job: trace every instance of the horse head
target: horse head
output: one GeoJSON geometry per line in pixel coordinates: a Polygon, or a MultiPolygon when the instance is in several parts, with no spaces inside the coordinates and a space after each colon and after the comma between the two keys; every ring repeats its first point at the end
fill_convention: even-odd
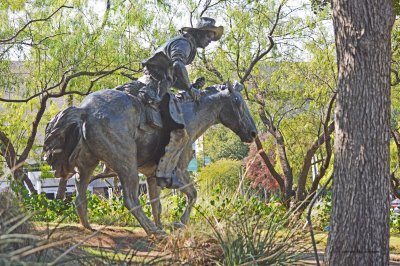
{"type": "Polygon", "coordinates": [[[235,82],[233,86],[229,83],[225,85],[220,85],[218,89],[221,90],[222,97],[224,104],[222,105],[222,109],[219,115],[219,119],[222,124],[232,130],[236,134],[240,137],[241,141],[251,143],[255,138],[257,134],[257,130],[253,119],[249,111],[246,103],[240,92],[244,87],[242,84],[235,82]]]}

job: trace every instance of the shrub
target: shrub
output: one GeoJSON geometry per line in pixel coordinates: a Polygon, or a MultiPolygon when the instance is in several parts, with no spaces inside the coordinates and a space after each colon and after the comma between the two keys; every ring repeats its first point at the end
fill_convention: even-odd
{"type": "Polygon", "coordinates": [[[163,207],[162,215],[162,219],[167,223],[171,223],[179,221],[182,214],[186,205],[186,196],[182,193],[176,193],[176,194],[164,197],[162,201],[163,207]]]}
{"type": "MultiPolygon", "coordinates": [[[[328,192],[326,196],[325,196],[315,204],[312,210],[311,217],[312,225],[314,229],[321,230],[326,230],[326,229],[329,225],[330,218],[332,206],[331,199],[331,192],[328,192]]],[[[304,217],[308,212],[308,208],[307,208],[304,213],[304,217]]]]}
{"type": "Polygon", "coordinates": [[[29,238],[22,238],[18,239],[13,237],[12,236],[10,240],[7,244],[7,238],[2,236],[10,235],[9,236],[22,234],[21,235],[28,234],[31,230],[31,225],[27,221],[26,216],[21,209],[19,205],[17,200],[13,194],[4,192],[5,193],[0,193],[0,234],[2,237],[0,241],[0,253],[3,254],[17,249],[25,245],[29,244],[29,238]]]}
{"type": "Polygon", "coordinates": [[[43,265],[39,262],[48,262],[58,256],[61,252],[58,247],[70,241],[68,240],[51,241],[50,239],[44,239],[32,233],[34,229],[30,222],[31,215],[27,215],[21,207],[17,198],[12,193],[0,193],[0,260],[0,265],[33,265],[36,261],[38,265],[43,265]]]}
{"type": "Polygon", "coordinates": [[[34,214],[32,219],[36,221],[51,222],[57,222],[62,220],[65,222],[77,222],[78,219],[73,202],[65,202],[59,199],[49,200],[44,193],[41,194],[36,194],[28,195],[24,197],[24,205],[27,210],[34,214]]]}
{"type": "MultiPolygon", "coordinates": [[[[91,223],[121,226],[137,226],[138,223],[132,214],[125,207],[121,196],[114,196],[111,201],[93,194],[92,195],[87,192],[88,206],[88,216],[91,223]]],[[[47,222],[79,222],[79,219],[76,213],[75,203],[75,196],[73,196],[71,201],[67,202],[55,199],[53,200],[48,199],[45,194],[38,194],[25,196],[24,201],[25,208],[35,215],[31,218],[36,221],[47,222]]],[[[141,203],[146,214],[149,218],[151,215],[151,208],[149,204],[146,204],[147,200],[147,195],[142,195],[140,199],[141,203]]]]}
{"type": "Polygon", "coordinates": [[[299,254],[308,251],[305,237],[308,233],[300,229],[301,223],[292,223],[292,217],[286,214],[284,207],[277,203],[266,203],[253,197],[247,198],[241,196],[235,197],[222,195],[219,186],[211,192],[212,196],[195,207],[199,222],[190,224],[187,229],[172,232],[159,246],[166,253],[163,263],[190,265],[281,265],[285,264],[290,265],[299,259],[299,254]]]}
{"type": "Polygon", "coordinates": [[[278,203],[266,203],[254,197],[247,198],[243,196],[239,196],[236,198],[230,199],[224,196],[220,204],[213,200],[209,203],[217,209],[209,208],[207,209],[214,210],[213,214],[208,211],[204,216],[212,228],[214,237],[218,243],[223,253],[223,258],[221,262],[224,265],[237,265],[247,263],[250,265],[263,265],[290,264],[297,260],[300,253],[305,251],[305,233],[300,228],[301,224],[286,212],[284,207],[278,203]]]}
{"type": "Polygon", "coordinates": [[[240,181],[239,174],[240,168],[242,163],[239,161],[227,159],[223,159],[212,163],[206,167],[202,168],[197,178],[199,187],[202,194],[208,195],[211,190],[217,186],[217,184],[220,184],[223,190],[228,193],[233,194],[237,189],[239,185],[240,181]]]}
{"type": "Polygon", "coordinates": [[[400,214],[394,212],[392,208],[390,211],[390,229],[391,233],[400,233],[400,214]]]}

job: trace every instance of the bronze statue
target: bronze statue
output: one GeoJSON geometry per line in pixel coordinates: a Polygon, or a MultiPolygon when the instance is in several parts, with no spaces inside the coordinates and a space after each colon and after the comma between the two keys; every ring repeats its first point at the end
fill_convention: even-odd
{"type": "MultiPolygon", "coordinates": [[[[160,127],[149,127],[146,123],[146,106],[141,98],[117,89],[96,91],[86,97],[79,108],[70,107],[59,113],[47,124],[44,147],[48,162],[55,171],[55,176],[66,179],[73,173],[77,173],[76,184],[76,207],[82,226],[90,228],[87,213],[87,205],[86,192],[92,171],[101,160],[118,175],[122,186],[124,204],[136,218],[148,234],[159,233],[162,227],[160,219],[161,205],[158,198],[160,191],[156,181],[156,171],[159,160],[163,155],[172,129],[167,126],[160,127]],[[140,205],[138,197],[139,185],[138,171],[147,176],[154,220],[156,225],[146,217],[140,205]]],[[[180,104],[187,133],[187,139],[179,158],[176,173],[180,181],[181,186],[180,190],[187,195],[187,205],[178,225],[187,224],[191,209],[196,200],[197,193],[194,185],[187,170],[188,164],[192,157],[192,143],[213,124],[221,123],[236,133],[242,141],[249,142],[253,141],[257,133],[255,125],[240,91],[243,87],[240,83],[233,86],[219,85],[207,88],[202,94],[197,103],[190,101],[185,101],[180,104]]]]}
{"type": "Polygon", "coordinates": [[[160,47],[152,57],[142,62],[145,68],[145,75],[138,80],[145,84],[151,84],[150,80],[156,80],[158,85],[146,86],[142,89],[155,106],[161,106],[161,111],[164,112],[164,116],[171,116],[165,120],[171,130],[169,142],[165,149],[165,153],[160,159],[156,173],[158,185],[161,187],[174,188],[179,188],[181,185],[175,171],[179,156],[188,141],[188,137],[179,102],[170,91],[171,87],[188,92],[192,99],[196,101],[199,96],[199,89],[205,85],[205,78],[199,78],[193,83],[190,82],[186,66],[192,63],[197,53],[197,48],[204,48],[208,46],[211,41],[216,41],[220,39],[223,33],[223,26],[216,27],[214,18],[202,17],[195,28],[185,27],[181,29],[181,35],[170,40],[160,47]],[[171,71],[167,70],[170,64],[161,59],[160,52],[172,63],[171,71]]]}
{"type": "Polygon", "coordinates": [[[77,173],[76,184],[76,207],[82,226],[90,228],[87,215],[87,205],[86,192],[92,171],[101,160],[106,166],[118,175],[123,189],[124,204],[137,219],[148,234],[157,233],[162,226],[160,221],[161,205],[158,199],[161,187],[179,188],[187,197],[187,205],[178,226],[188,222],[191,209],[196,199],[197,192],[186,169],[192,156],[192,143],[213,124],[221,123],[232,130],[246,142],[253,141],[257,132],[254,122],[240,93],[243,85],[217,85],[207,88],[204,93],[197,90],[205,84],[202,77],[191,85],[185,67],[193,61],[198,47],[204,48],[212,41],[219,40],[224,28],[215,26],[215,20],[208,18],[202,18],[196,28],[182,28],[182,34],[166,43],[151,57],[143,62],[145,74],[139,79],[110,90],[104,90],[93,93],[86,97],[79,108],[71,107],[57,114],[47,125],[44,146],[48,163],[52,166],[57,177],[67,179],[73,173],[77,173]],[[139,181],[138,170],[147,177],[155,225],[146,217],[139,203],[138,194],[139,181]],[[170,92],[171,86],[184,91],[185,97],[176,97],[170,92]],[[188,101],[186,95],[191,95],[194,101],[188,101]]]}

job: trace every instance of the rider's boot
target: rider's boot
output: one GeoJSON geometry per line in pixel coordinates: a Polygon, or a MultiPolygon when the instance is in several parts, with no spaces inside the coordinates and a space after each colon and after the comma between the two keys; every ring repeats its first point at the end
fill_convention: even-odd
{"type": "Polygon", "coordinates": [[[157,185],[162,188],[177,189],[178,189],[185,185],[184,183],[180,181],[179,177],[177,176],[175,171],[174,170],[171,177],[157,177],[157,185]]]}
{"type": "Polygon", "coordinates": [[[161,158],[159,162],[158,167],[156,171],[157,181],[157,185],[162,188],[169,188],[176,189],[181,187],[185,184],[182,183],[174,170],[178,162],[180,155],[188,141],[188,137],[186,129],[178,129],[171,131],[170,140],[165,149],[165,154],[161,158]]]}

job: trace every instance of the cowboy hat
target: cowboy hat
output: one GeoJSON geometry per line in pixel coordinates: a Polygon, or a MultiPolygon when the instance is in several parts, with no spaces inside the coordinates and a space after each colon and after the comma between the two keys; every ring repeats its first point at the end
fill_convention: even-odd
{"type": "Polygon", "coordinates": [[[200,20],[194,28],[190,27],[184,27],[180,30],[185,32],[196,31],[210,31],[215,33],[214,37],[212,40],[212,41],[216,41],[220,39],[224,31],[224,30],[223,26],[220,26],[216,27],[215,25],[216,21],[214,19],[206,17],[201,17],[200,20]]]}

